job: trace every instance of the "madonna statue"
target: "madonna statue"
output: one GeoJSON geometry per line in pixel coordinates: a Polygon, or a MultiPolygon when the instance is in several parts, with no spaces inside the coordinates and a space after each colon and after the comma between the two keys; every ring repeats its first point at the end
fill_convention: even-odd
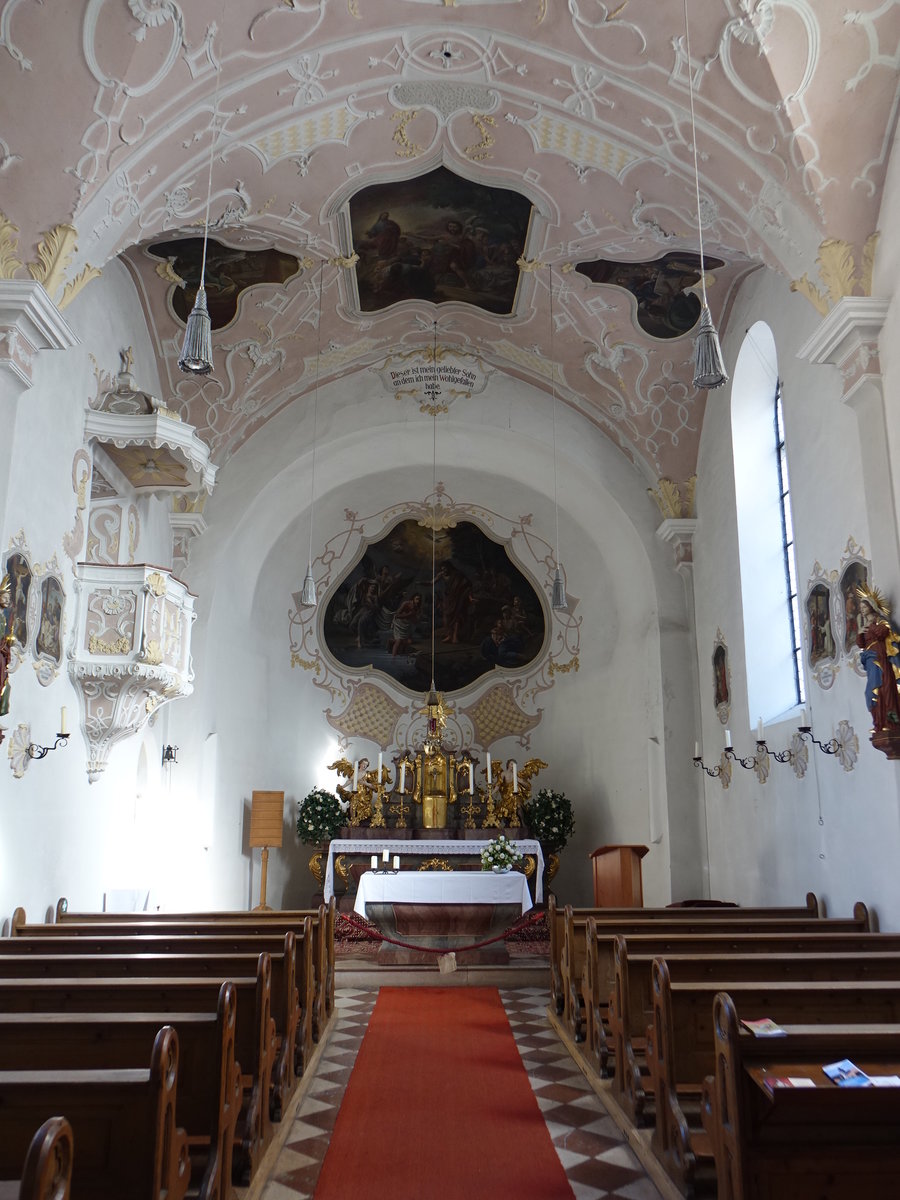
{"type": "Polygon", "coordinates": [[[860,660],[866,672],[866,703],[872,717],[873,725],[870,741],[890,758],[900,758],[900,692],[897,687],[900,676],[900,638],[890,622],[890,607],[878,589],[860,585],[857,589],[860,628],[856,641],[862,652],[860,660]]]}

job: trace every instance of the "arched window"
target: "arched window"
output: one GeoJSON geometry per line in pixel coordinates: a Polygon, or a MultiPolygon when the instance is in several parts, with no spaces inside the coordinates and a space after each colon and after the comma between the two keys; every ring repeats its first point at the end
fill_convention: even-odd
{"type": "Polygon", "coordinates": [[[752,722],[759,717],[769,722],[804,701],[797,577],[793,551],[793,529],[776,348],[772,333],[766,322],[757,322],[747,333],[736,361],[732,391],[732,434],[749,714],[752,722]]]}

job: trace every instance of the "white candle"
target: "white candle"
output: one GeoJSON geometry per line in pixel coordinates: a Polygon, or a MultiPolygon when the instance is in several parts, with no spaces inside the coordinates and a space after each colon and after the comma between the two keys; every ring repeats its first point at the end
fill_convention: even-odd
{"type": "Polygon", "coordinates": [[[67,723],[67,710],[66,706],[62,706],[60,712],[60,721],[59,734],[68,734],[67,723]]]}
{"type": "Polygon", "coordinates": [[[517,794],[518,790],[517,766],[514,761],[512,766],[513,786],[513,792],[517,794]]]}
{"type": "Polygon", "coordinates": [[[694,759],[701,759],[700,745],[699,741],[695,741],[694,748],[694,759]]]}
{"type": "Polygon", "coordinates": [[[402,793],[405,789],[406,763],[404,759],[401,763],[400,780],[400,790],[402,793]]]}
{"type": "Polygon", "coordinates": [[[763,720],[759,716],[757,724],[757,742],[764,742],[764,735],[763,720]]]}
{"type": "Polygon", "coordinates": [[[383,755],[381,750],[378,755],[378,782],[381,783],[382,779],[383,755]]]}
{"type": "Polygon", "coordinates": [[[400,860],[399,855],[393,855],[393,868],[395,871],[399,871],[400,860]]]}
{"type": "Polygon", "coordinates": [[[489,785],[491,782],[491,775],[492,771],[491,764],[491,757],[490,753],[487,753],[486,758],[486,775],[489,785]]]}
{"type": "Polygon", "coordinates": [[[470,761],[468,764],[468,789],[470,794],[474,792],[473,770],[473,766],[470,761]]]}
{"type": "Polygon", "coordinates": [[[377,867],[377,855],[371,855],[371,869],[376,871],[377,867]]]}
{"type": "Polygon", "coordinates": [[[801,721],[801,728],[808,728],[810,724],[808,717],[807,707],[802,708],[801,721]]]}
{"type": "Polygon", "coordinates": [[[383,849],[382,860],[385,865],[389,862],[389,852],[386,848],[384,851],[383,849]]]}
{"type": "Polygon", "coordinates": [[[733,744],[732,741],[731,731],[726,728],[724,732],[725,748],[731,748],[733,744]]]}
{"type": "Polygon", "coordinates": [[[355,793],[358,789],[358,777],[359,765],[358,760],[354,762],[353,783],[353,790],[355,793]]]}

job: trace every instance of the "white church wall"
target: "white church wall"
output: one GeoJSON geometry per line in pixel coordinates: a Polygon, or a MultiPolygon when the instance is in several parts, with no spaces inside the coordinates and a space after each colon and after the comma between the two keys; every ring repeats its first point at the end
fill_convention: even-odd
{"type": "MultiPolygon", "coordinates": [[[[870,746],[862,680],[841,657],[832,687],[822,687],[809,674],[804,620],[807,701],[815,736],[826,743],[841,719],[850,721],[860,740],[859,756],[851,772],[810,745],[806,777],[797,779],[789,765],[772,762],[768,781],[761,785],[753,772],[734,764],[730,787],[703,776],[709,832],[712,896],[750,903],[797,903],[808,889],[823,895],[831,914],[848,914],[855,900],[863,899],[875,909],[885,927],[900,928],[900,901],[895,884],[898,838],[897,767],[870,746]]],[[[751,277],[738,296],[724,348],[727,362],[734,363],[746,329],[761,314],[774,332],[784,392],[784,412],[794,520],[801,612],[817,562],[828,572],[837,571],[851,537],[868,552],[870,529],[862,490],[858,426],[855,414],[841,401],[841,380],[835,368],[805,364],[795,354],[816,327],[818,315],[782,281],[762,271],[751,277]]],[[[718,628],[729,646],[732,707],[728,722],[738,754],[754,754],[756,713],[748,709],[728,388],[709,394],[699,464],[697,498],[698,528],[694,544],[698,663],[704,760],[713,767],[718,761],[725,738],[713,707],[712,650],[718,628]]],[[[800,722],[796,711],[765,727],[771,749],[784,750],[800,722]]]]}
{"type": "MultiPolygon", "coordinates": [[[[184,867],[171,818],[178,815],[178,799],[171,794],[160,768],[161,744],[152,728],[145,731],[148,746],[142,783],[137,782],[141,736],[114,747],[106,771],[95,784],[89,784],[85,770],[87,747],[79,727],[78,699],[67,675],[65,653],[74,618],[73,561],[66,553],[63,538],[75,532],[77,496],[72,482],[74,453],[83,446],[85,406],[97,390],[93,358],[101,370],[116,373],[121,348],[134,347],[134,377],[145,390],[160,396],[159,381],[140,306],[128,273],[113,261],[64,313],[81,342],[69,351],[41,352],[37,361],[34,386],[19,398],[8,496],[0,527],[2,549],[22,529],[33,564],[45,567],[56,557],[66,595],[64,657],[58,676],[44,688],[36,678],[30,653],[12,675],[10,714],[2,720],[8,737],[19,723],[28,723],[34,742],[52,746],[63,704],[68,708],[69,744],[29,764],[22,779],[14,779],[3,744],[0,760],[0,927],[21,904],[31,919],[40,919],[62,894],[76,907],[100,908],[105,891],[144,884],[163,892],[184,867]]],[[[164,500],[141,501],[141,537],[136,558],[160,565],[171,565],[171,538],[164,500]]],[[[83,530],[81,543],[72,550],[75,560],[84,556],[83,530]]],[[[190,878],[200,874],[192,862],[190,878]]]]}

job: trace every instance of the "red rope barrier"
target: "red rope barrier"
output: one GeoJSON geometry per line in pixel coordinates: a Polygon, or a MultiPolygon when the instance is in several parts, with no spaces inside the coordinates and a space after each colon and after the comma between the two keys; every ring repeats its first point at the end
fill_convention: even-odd
{"type": "Polygon", "coordinates": [[[439,948],[422,945],[413,945],[390,937],[342,913],[336,913],[338,919],[374,940],[387,942],[392,945],[411,950],[418,950],[439,955],[480,949],[499,941],[504,940],[510,935],[544,919],[546,913],[542,911],[525,917],[498,935],[470,945],[439,948]]]}

